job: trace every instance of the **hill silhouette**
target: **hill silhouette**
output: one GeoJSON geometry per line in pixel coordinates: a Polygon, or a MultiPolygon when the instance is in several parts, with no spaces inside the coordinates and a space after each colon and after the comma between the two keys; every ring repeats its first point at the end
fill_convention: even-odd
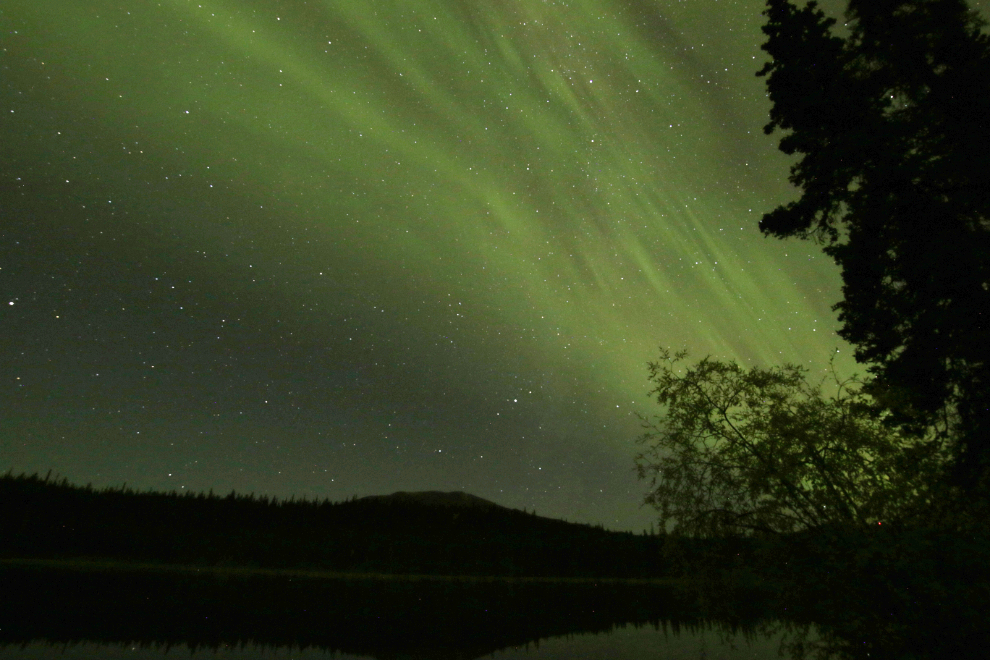
{"type": "Polygon", "coordinates": [[[98,490],[44,477],[9,474],[0,478],[0,510],[5,511],[5,542],[0,549],[0,558],[82,559],[319,570],[326,571],[401,574],[558,577],[660,577],[665,574],[661,553],[664,539],[553,519],[505,507],[468,493],[428,491],[356,498],[344,502],[287,500],[239,494],[136,492],[123,487],[98,490]]]}
{"type": "Polygon", "coordinates": [[[398,491],[389,495],[374,495],[362,497],[357,501],[369,501],[389,503],[417,503],[428,506],[463,508],[470,508],[474,507],[510,509],[486,499],[468,493],[457,491],[446,492],[436,491],[420,491],[414,492],[398,491]]]}

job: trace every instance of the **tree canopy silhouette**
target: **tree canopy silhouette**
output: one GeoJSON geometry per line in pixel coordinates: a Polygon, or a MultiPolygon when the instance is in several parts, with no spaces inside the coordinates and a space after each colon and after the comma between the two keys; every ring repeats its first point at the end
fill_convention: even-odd
{"type": "Polygon", "coordinates": [[[906,436],[882,423],[856,380],[836,381],[837,393],[831,397],[807,382],[803,368],[792,365],[767,369],[755,367],[747,371],[735,363],[704,359],[684,372],[675,365],[687,355],[661,350],[661,360],[648,366],[657,401],[667,409],[663,419],[642,419],[647,432],[639,439],[648,448],[636,457],[639,478],[650,478],[651,489],[644,501],[659,509],[661,526],[671,521],[674,532],[698,537],[753,532],[785,533],[837,525],[860,528],[885,522],[911,522],[932,516],[938,488],[938,475],[945,461],[944,442],[937,437],[906,436]]]}
{"type": "Polygon", "coordinates": [[[874,377],[869,390],[901,428],[920,432],[947,409],[958,415],[958,425],[949,433],[954,443],[953,482],[970,493],[986,492],[990,463],[990,155],[990,42],[981,30],[985,23],[961,0],[849,0],[846,16],[848,37],[833,35],[834,19],[827,18],[813,2],[800,9],[787,0],[767,0],[764,50],[773,58],[756,74],[765,77],[772,109],[764,132],[785,131],[778,148],[786,154],[801,156],[790,172],[790,181],[801,190],[799,198],[764,215],[759,227],[766,236],[816,239],[841,268],[844,299],[834,306],[843,325],[838,333],[856,347],[856,357],[874,377]]]}

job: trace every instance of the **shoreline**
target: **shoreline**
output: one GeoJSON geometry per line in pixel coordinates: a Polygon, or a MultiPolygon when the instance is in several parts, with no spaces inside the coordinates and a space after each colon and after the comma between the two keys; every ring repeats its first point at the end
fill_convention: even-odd
{"type": "Polygon", "coordinates": [[[204,566],[200,565],[121,561],[101,559],[64,559],[16,558],[0,558],[0,568],[28,568],[84,571],[147,572],[193,574],[216,577],[278,577],[317,580],[340,580],[483,583],[568,584],[608,584],[666,586],[676,587],[690,585],[693,580],[675,577],[661,578],[568,577],[411,574],[333,571],[314,569],[284,569],[241,566],[204,566]]]}

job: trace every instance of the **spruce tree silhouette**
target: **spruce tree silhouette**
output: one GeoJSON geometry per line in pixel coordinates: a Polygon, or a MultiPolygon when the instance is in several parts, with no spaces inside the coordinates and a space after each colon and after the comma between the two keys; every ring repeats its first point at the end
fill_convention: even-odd
{"type": "Polygon", "coordinates": [[[855,357],[872,375],[871,393],[901,429],[917,431],[941,421],[944,438],[953,445],[953,466],[948,480],[968,495],[987,494],[990,475],[990,171],[990,39],[981,31],[986,23],[961,0],[849,0],[846,16],[849,37],[833,35],[834,19],[827,18],[813,2],[800,9],[786,0],[767,0],[764,50],[773,58],[756,74],[765,77],[772,109],[764,132],[785,131],[779,150],[801,158],[791,169],[790,181],[800,189],[800,198],[764,215],[759,226],[765,236],[815,239],[842,269],[843,299],[834,306],[843,324],[839,334],[856,347],[855,357]]]}

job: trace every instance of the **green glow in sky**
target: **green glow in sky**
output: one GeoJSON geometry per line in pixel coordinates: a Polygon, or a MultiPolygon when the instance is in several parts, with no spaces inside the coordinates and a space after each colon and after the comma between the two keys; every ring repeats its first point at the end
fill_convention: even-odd
{"type": "Polygon", "coordinates": [[[650,414],[646,365],[660,345],[762,365],[797,362],[820,374],[837,347],[840,369],[853,371],[830,308],[840,298],[837,269],[814,245],[764,239],[756,227],[762,213],[791,198],[786,159],[762,130],[770,106],[763,93],[760,0],[694,1],[307,2],[176,0],[148,3],[13,1],[0,10],[3,33],[3,201],[11,211],[0,278],[7,320],[22,343],[3,367],[4,405],[18,410],[0,436],[4,470],[57,470],[74,481],[343,497],[396,490],[461,489],[512,506],[610,527],[641,529],[653,515],[638,508],[644,489],[631,471],[640,411],[650,414]]]}

